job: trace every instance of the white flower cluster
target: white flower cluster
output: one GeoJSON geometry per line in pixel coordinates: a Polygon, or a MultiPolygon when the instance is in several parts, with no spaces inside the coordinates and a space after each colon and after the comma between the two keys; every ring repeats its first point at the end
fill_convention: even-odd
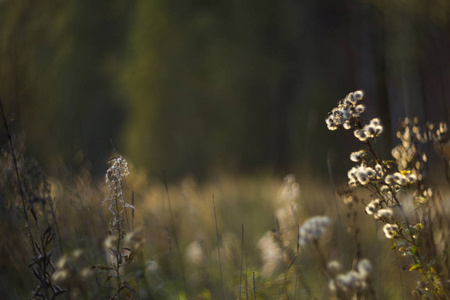
{"type": "Polygon", "coordinates": [[[395,224],[388,224],[390,223],[383,225],[383,231],[388,239],[390,239],[394,238],[397,234],[398,230],[398,226],[395,224]]]}
{"type": "Polygon", "coordinates": [[[359,162],[362,161],[366,154],[366,150],[360,150],[358,151],[352,152],[350,156],[350,160],[355,162],[359,162]]]}
{"type": "Polygon", "coordinates": [[[337,107],[333,108],[333,109],[329,114],[326,120],[326,123],[329,130],[335,130],[341,127],[348,130],[352,128],[353,121],[359,118],[360,114],[364,112],[365,108],[363,104],[358,104],[358,101],[362,100],[363,96],[363,91],[354,91],[356,92],[349,93],[346,98],[340,101],[337,107]]]}
{"type": "Polygon", "coordinates": [[[373,216],[376,220],[380,220],[380,219],[384,220],[388,220],[393,217],[393,211],[389,208],[381,208],[380,199],[374,199],[366,206],[365,211],[368,215],[373,215],[373,216]]]}
{"type": "Polygon", "coordinates": [[[363,164],[361,164],[361,165],[353,167],[348,173],[349,183],[348,181],[349,186],[354,187],[358,185],[358,183],[362,185],[367,185],[370,181],[371,180],[379,179],[381,169],[377,173],[377,170],[370,167],[368,167],[363,164]]]}
{"type": "Polygon", "coordinates": [[[391,218],[394,214],[390,208],[381,208],[380,199],[374,199],[376,200],[372,200],[369,204],[368,203],[365,210],[366,214],[371,215],[377,220],[387,220],[391,218]]]}
{"type": "Polygon", "coordinates": [[[358,129],[354,131],[354,134],[356,138],[363,142],[370,138],[377,138],[383,131],[383,127],[380,122],[379,118],[375,118],[371,120],[369,124],[365,125],[362,129],[358,129]]]}
{"type": "Polygon", "coordinates": [[[397,185],[404,186],[408,184],[411,184],[417,181],[417,176],[413,174],[403,174],[399,172],[395,172],[394,174],[390,174],[386,176],[384,180],[387,185],[393,186],[397,185]]]}
{"type": "Polygon", "coordinates": [[[365,211],[368,215],[372,215],[376,213],[380,207],[380,200],[378,199],[374,199],[376,200],[373,200],[366,206],[365,211]]]}
{"type": "MultiPolygon", "coordinates": [[[[372,271],[372,265],[368,259],[363,259],[358,262],[356,270],[352,270],[344,274],[339,274],[329,281],[329,287],[331,291],[339,291],[347,295],[354,292],[361,291],[367,288],[370,275],[372,271]]],[[[328,266],[330,267],[331,261],[328,266]]],[[[333,263],[335,266],[336,262],[333,263]]]]}
{"type": "Polygon", "coordinates": [[[374,218],[377,219],[381,219],[386,220],[392,217],[393,216],[393,212],[390,208],[386,208],[384,209],[380,209],[374,214],[374,218]]]}
{"type": "Polygon", "coordinates": [[[325,216],[318,216],[311,218],[304,222],[304,223],[300,229],[300,245],[306,245],[314,241],[319,239],[324,233],[326,229],[330,224],[330,219],[325,216]]]}

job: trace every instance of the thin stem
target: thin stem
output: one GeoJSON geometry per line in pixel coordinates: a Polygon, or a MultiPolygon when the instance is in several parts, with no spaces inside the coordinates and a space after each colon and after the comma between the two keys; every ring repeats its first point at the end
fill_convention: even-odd
{"type": "Polygon", "coordinates": [[[254,299],[256,300],[256,281],[255,276],[255,272],[253,269],[253,289],[254,299]]]}
{"type": "Polygon", "coordinates": [[[183,259],[181,253],[178,241],[176,229],[174,219],[170,196],[167,181],[164,177],[164,183],[167,197],[170,214],[173,233],[177,252],[179,255],[179,260],[182,278],[183,278],[183,283],[186,291],[186,295],[188,299],[190,299],[190,295],[185,275],[183,259]]]}
{"type": "Polygon", "coordinates": [[[217,220],[216,213],[214,197],[214,195],[212,195],[212,199],[213,205],[215,222],[216,232],[217,246],[218,250],[218,254],[220,273],[221,279],[222,295],[223,299],[225,299],[224,290],[224,285],[223,278],[221,261],[220,250],[219,236],[217,220]]]}
{"type": "Polygon", "coordinates": [[[334,194],[334,201],[336,209],[338,225],[338,234],[339,246],[341,261],[342,259],[343,251],[341,231],[341,222],[340,213],[337,200],[335,187],[332,173],[331,164],[330,151],[328,151],[327,160],[327,164],[330,180],[334,194]]]}
{"type": "Polygon", "coordinates": [[[21,182],[21,178],[20,174],[13,144],[12,137],[11,133],[9,129],[5,114],[1,99],[0,100],[0,105],[1,113],[8,139],[11,150],[11,154],[13,159],[17,181],[18,187],[22,202],[22,208],[26,223],[26,227],[28,232],[29,239],[34,256],[37,257],[36,252],[34,240],[31,230],[28,217],[25,196],[21,182]]]}
{"type": "MultiPolygon", "coordinates": [[[[170,234],[168,229],[166,225],[166,231],[169,244],[170,262],[171,263],[172,275],[173,279],[175,279],[175,272],[173,258],[173,254],[172,250],[170,234]]],[[[179,293],[177,287],[175,286],[177,297],[179,300],[179,293]]]]}
{"type": "Polygon", "coordinates": [[[241,258],[240,273],[239,290],[239,294],[238,299],[240,300],[241,296],[242,288],[242,283],[243,265],[244,247],[244,224],[242,224],[242,231],[241,248],[241,258]]]}

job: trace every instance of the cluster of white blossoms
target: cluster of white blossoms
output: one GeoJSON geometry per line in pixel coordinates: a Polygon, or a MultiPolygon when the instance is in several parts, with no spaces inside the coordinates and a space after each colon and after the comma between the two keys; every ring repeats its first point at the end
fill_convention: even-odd
{"type": "Polygon", "coordinates": [[[408,185],[406,184],[411,184],[417,181],[417,176],[414,174],[403,174],[400,172],[395,172],[395,173],[387,175],[384,180],[387,185],[392,186],[398,185],[403,186],[408,185]]]}
{"type": "Polygon", "coordinates": [[[371,215],[373,215],[374,218],[378,220],[388,220],[393,217],[393,213],[392,209],[388,208],[381,208],[381,206],[380,199],[374,199],[368,204],[367,205],[365,209],[366,214],[371,215]]]}
{"type": "Polygon", "coordinates": [[[327,228],[330,224],[330,219],[325,216],[318,216],[311,218],[304,222],[304,223],[300,229],[300,244],[304,246],[310,243],[319,239],[323,235],[327,228]]]}
{"type": "Polygon", "coordinates": [[[328,264],[328,271],[333,277],[329,282],[329,287],[331,291],[339,292],[341,294],[347,295],[352,294],[355,292],[362,291],[368,287],[368,283],[372,269],[372,265],[368,259],[361,259],[357,265],[356,270],[352,270],[346,273],[336,274],[340,267],[340,263],[336,261],[333,261],[328,264]]]}
{"type": "Polygon", "coordinates": [[[359,184],[363,185],[367,185],[371,180],[379,179],[380,173],[375,169],[371,167],[367,167],[365,164],[361,164],[361,165],[353,167],[348,173],[349,183],[348,181],[349,186],[354,187],[358,185],[359,184]]]}
{"type": "Polygon", "coordinates": [[[399,229],[397,225],[395,224],[390,224],[388,223],[383,226],[383,231],[388,239],[391,239],[398,235],[397,234],[397,233],[399,229]]]}
{"type": "Polygon", "coordinates": [[[353,122],[359,119],[360,114],[364,112],[365,108],[364,105],[358,103],[363,97],[363,91],[354,91],[356,92],[349,93],[346,98],[340,101],[337,107],[333,108],[333,109],[329,114],[326,120],[326,123],[329,130],[336,130],[341,127],[348,130],[354,126],[353,122]]]}
{"type": "Polygon", "coordinates": [[[365,158],[367,150],[360,150],[358,151],[352,152],[350,155],[350,160],[354,162],[359,162],[363,160],[365,158]]]}
{"type": "Polygon", "coordinates": [[[379,118],[375,118],[370,121],[370,123],[365,125],[362,129],[356,129],[354,132],[355,137],[359,139],[359,140],[363,142],[370,138],[377,138],[383,131],[383,127],[380,122],[379,118]]]}

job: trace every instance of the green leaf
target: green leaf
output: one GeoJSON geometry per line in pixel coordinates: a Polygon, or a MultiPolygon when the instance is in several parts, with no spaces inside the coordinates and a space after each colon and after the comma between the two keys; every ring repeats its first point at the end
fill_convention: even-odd
{"type": "Polygon", "coordinates": [[[418,247],[415,245],[414,244],[411,248],[411,250],[412,254],[417,255],[418,247]]]}

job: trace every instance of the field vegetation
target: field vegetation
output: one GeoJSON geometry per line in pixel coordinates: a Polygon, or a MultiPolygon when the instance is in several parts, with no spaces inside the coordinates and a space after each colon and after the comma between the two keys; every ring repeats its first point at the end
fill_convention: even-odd
{"type": "Polygon", "coordinates": [[[366,117],[363,92],[357,91],[347,95],[325,118],[328,129],[347,132],[354,144],[354,151],[342,159],[347,169],[338,169],[328,160],[329,180],[324,181],[305,174],[290,174],[283,178],[263,174],[253,177],[219,174],[200,183],[192,174],[174,183],[152,178],[114,150],[103,180],[93,177],[88,166],[81,165],[76,175],[64,169],[56,176],[45,174],[37,161],[24,155],[23,141],[11,129],[2,106],[1,111],[7,142],[3,147],[0,189],[2,202],[0,242],[1,271],[0,294],[2,299],[195,299],[445,299],[450,296],[449,227],[449,132],[445,123],[420,125],[417,118],[402,120],[399,125],[397,146],[389,153],[383,153],[380,138],[385,130],[379,119],[366,117]],[[348,182],[335,182],[336,173],[348,174],[348,182]],[[428,165],[434,159],[438,164],[428,165]]]}

